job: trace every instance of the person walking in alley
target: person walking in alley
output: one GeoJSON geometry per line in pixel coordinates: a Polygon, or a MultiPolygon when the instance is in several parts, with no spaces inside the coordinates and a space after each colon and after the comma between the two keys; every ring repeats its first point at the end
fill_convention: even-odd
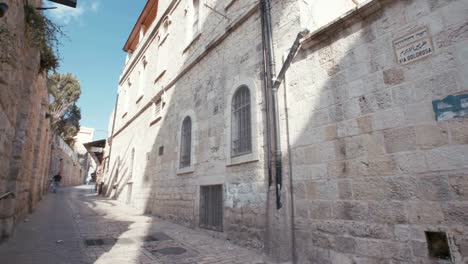
{"type": "Polygon", "coordinates": [[[58,187],[62,178],[63,177],[59,174],[55,174],[57,175],[53,176],[52,181],[52,190],[55,194],[56,192],[58,187]]]}

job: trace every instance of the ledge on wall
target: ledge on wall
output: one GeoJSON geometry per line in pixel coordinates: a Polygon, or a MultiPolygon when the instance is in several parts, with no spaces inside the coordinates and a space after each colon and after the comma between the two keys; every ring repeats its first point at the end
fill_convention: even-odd
{"type": "Polygon", "coordinates": [[[356,17],[362,19],[371,15],[381,10],[384,0],[369,0],[359,4],[355,7],[336,19],[312,32],[306,36],[302,42],[301,49],[308,49],[318,44],[323,43],[324,40],[337,31],[349,26],[356,21],[352,20],[356,17]]]}
{"type": "Polygon", "coordinates": [[[183,52],[184,53],[200,38],[201,34],[202,33],[198,33],[188,44],[184,49],[183,52]]]}

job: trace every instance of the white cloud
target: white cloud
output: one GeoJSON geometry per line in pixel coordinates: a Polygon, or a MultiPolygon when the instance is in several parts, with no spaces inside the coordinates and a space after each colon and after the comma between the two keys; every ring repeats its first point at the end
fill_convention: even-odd
{"type": "Polygon", "coordinates": [[[92,12],[97,13],[99,9],[100,3],[101,2],[95,1],[91,4],[91,9],[90,7],[91,11],[94,11],[92,12]]]}
{"type": "Polygon", "coordinates": [[[48,15],[54,20],[62,24],[68,24],[73,21],[73,22],[77,22],[82,23],[82,17],[88,12],[97,13],[99,9],[100,3],[99,1],[94,1],[90,2],[81,0],[83,1],[78,1],[77,7],[73,8],[59,4],[55,3],[50,3],[52,7],[56,7],[58,8],[48,11],[48,15]]]}

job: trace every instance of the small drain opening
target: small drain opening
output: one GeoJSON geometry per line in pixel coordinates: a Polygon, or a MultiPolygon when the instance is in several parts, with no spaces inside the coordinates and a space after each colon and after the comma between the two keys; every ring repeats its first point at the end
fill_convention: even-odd
{"type": "Polygon", "coordinates": [[[426,231],[425,233],[427,241],[429,254],[431,258],[438,259],[450,260],[451,258],[450,250],[448,242],[446,233],[444,232],[432,232],[426,231]]]}
{"type": "Polygon", "coordinates": [[[141,239],[145,242],[149,242],[160,241],[172,240],[173,239],[164,233],[162,232],[157,232],[150,235],[145,236],[141,239]]]}
{"type": "Polygon", "coordinates": [[[158,253],[156,254],[169,255],[180,255],[187,252],[187,250],[183,248],[179,247],[166,247],[168,248],[164,248],[157,250],[152,251],[153,254],[158,253]]]}
{"type": "Polygon", "coordinates": [[[116,243],[116,239],[110,238],[107,238],[103,239],[87,239],[84,241],[86,246],[88,247],[95,246],[114,245],[116,243]]]}

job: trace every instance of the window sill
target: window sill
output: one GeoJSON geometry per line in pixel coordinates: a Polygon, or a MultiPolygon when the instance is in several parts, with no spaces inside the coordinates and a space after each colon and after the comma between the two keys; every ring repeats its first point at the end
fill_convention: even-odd
{"type": "Polygon", "coordinates": [[[167,39],[169,35],[169,33],[166,33],[166,34],[161,40],[159,44],[159,46],[162,46],[167,39]]]}
{"type": "Polygon", "coordinates": [[[144,95],[140,95],[136,101],[135,105],[136,104],[137,104],[143,99],[144,95]]]}
{"type": "Polygon", "coordinates": [[[184,47],[183,53],[186,53],[187,50],[200,38],[201,34],[202,33],[199,33],[195,35],[193,39],[189,42],[185,48],[184,47]]]}
{"type": "Polygon", "coordinates": [[[257,162],[259,161],[258,156],[253,153],[249,153],[251,154],[246,154],[241,156],[233,157],[228,158],[228,161],[226,165],[227,167],[232,166],[244,164],[248,163],[257,162]]]}
{"type": "Polygon", "coordinates": [[[156,118],[152,121],[151,121],[149,126],[152,126],[158,123],[162,118],[163,117],[159,116],[156,118]]]}
{"type": "Polygon", "coordinates": [[[154,83],[157,83],[163,76],[166,72],[166,69],[165,69],[155,78],[154,83]]]}
{"type": "Polygon", "coordinates": [[[180,175],[192,173],[194,172],[194,167],[195,166],[191,165],[190,166],[182,168],[178,168],[176,172],[177,175],[180,175]]]}

